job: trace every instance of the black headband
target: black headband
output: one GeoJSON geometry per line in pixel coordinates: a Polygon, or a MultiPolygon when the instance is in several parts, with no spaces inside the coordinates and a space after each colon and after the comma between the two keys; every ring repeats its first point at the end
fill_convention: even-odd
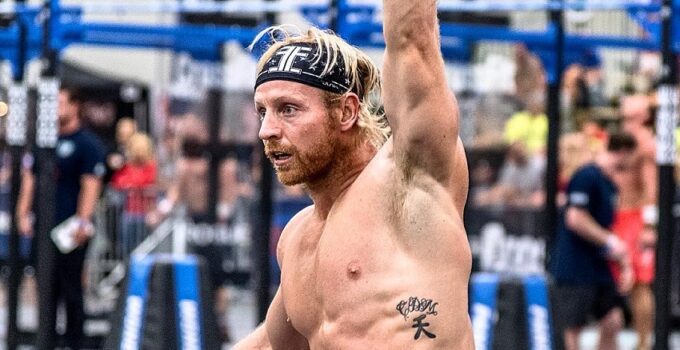
{"type": "Polygon", "coordinates": [[[350,88],[350,81],[345,71],[345,64],[342,55],[338,54],[335,65],[328,70],[326,74],[322,74],[328,59],[328,52],[322,49],[319,53],[319,46],[315,44],[305,43],[296,43],[285,45],[278,49],[264,65],[262,69],[258,74],[255,86],[255,89],[263,83],[274,80],[284,80],[297,82],[331,92],[341,94],[351,91],[356,93],[358,92],[350,88]]]}

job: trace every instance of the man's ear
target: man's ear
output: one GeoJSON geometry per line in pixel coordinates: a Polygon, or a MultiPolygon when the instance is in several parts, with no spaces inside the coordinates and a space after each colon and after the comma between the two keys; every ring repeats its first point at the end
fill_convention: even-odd
{"type": "Polygon", "coordinates": [[[353,93],[348,93],[343,97],[340,105],[342,114],[340,121],[340,130],[345,131],[350,130],[357,122],[359,117],[360,107],[360,103],[359,99],[357,95],[353,93]]]}

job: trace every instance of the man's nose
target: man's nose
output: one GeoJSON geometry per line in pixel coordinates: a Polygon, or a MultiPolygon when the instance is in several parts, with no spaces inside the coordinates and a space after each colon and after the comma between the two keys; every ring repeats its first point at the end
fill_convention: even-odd
{"type": "Polygon", "coordinates": [[[279,139],[281,136],[281,129],[275,117],[270,114],[271,113],[266,113],[261,123],[261,126],[259,132],[259,138],[262,140],[279,139]]]}

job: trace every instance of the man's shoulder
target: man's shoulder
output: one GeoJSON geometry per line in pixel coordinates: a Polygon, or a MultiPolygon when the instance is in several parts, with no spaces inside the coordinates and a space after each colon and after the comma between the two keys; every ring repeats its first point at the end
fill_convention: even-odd
{"type": "Polygon", "coordinates": [[[578,179],[591,178],[599,178],[602,174],[601,170],[594,164],[590,163],[584,165],[578,169],[576,171],[573,176],[574,180],[578,179]]]}
{"type": "Polygon", "coordinates": [[[283,253],[289,245],[290,242],[298,239],[303,231],[303,229],[309,221],[313,212],[314,205],[310,205],[300,211],[291,218],[285,226],[278,241],[277,250],[277,255],[280,260],[283,253]]]}
{"type": "Polygon", "coordinates": [[[309,221],[311,217],[314,207],[313,205],[309,205],[294,215],[288,222],[284,228],[282,235],[285,233],[297,231],[309,221]]]}
{"type": "Polygon", "coordinates": [[[603,177],[602,173],[596,165],[592,164],[586,164],[575,171],[571,178],[569,182],[568,188],[568,192],[590,192],[596,189],[598,184],[602,182],[603,177]]]}

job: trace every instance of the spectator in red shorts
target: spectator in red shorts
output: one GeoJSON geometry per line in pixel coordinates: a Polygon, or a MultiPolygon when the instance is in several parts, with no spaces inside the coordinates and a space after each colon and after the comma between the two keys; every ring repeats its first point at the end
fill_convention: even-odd
{"type": "MultiPolygon", "coordinates": [[[[612,230],[627,244],[631,259],[635,281],[630,296],[630,305],[633,318],[633,327],[638,334],[639,343],[636,349],[647,350],[652,348],[651,334],[654,327],[654,294],[652,290],[652,283],[654,279],[654,247],[656,243],[656,230],[657,212],[656,208],[657,194],[656,150],[654,133],[652,129],[652,117],[649,98],[644,95],[625,96],[621,100],[622,129],[634,136],[639,146],[636,152],[636,161],[627,169],[620,169],[613,178],[619,188],[618,208],[612,230]]],[[[614,269],[615,278],[619,272],[614,269]]]]}
{"type": "MultiPolygon", "coordinates": [[[[656,223],[657,179],[655,157],[655,139],[651,126],[650,101],[646,95],[625,96],[621,101],[622,128],[634,136],[639,146],[636,152],[635,160],[628,169],[621,169],[614,175],[614,180],[619,188],[618,208],[612,230],[627,244],[630,253],[634,277],[634,286],[631,292],[630,299],[633,327],[638,334],[639,341],[637,350],[651,350],[651,335],[654,325],[654,298],[651,286],[654,278],[654,247],[656,239],[655,227],[656,223]]],[[[614,274],[616,278],[619,271],[614,267],[614,274]]]]}

